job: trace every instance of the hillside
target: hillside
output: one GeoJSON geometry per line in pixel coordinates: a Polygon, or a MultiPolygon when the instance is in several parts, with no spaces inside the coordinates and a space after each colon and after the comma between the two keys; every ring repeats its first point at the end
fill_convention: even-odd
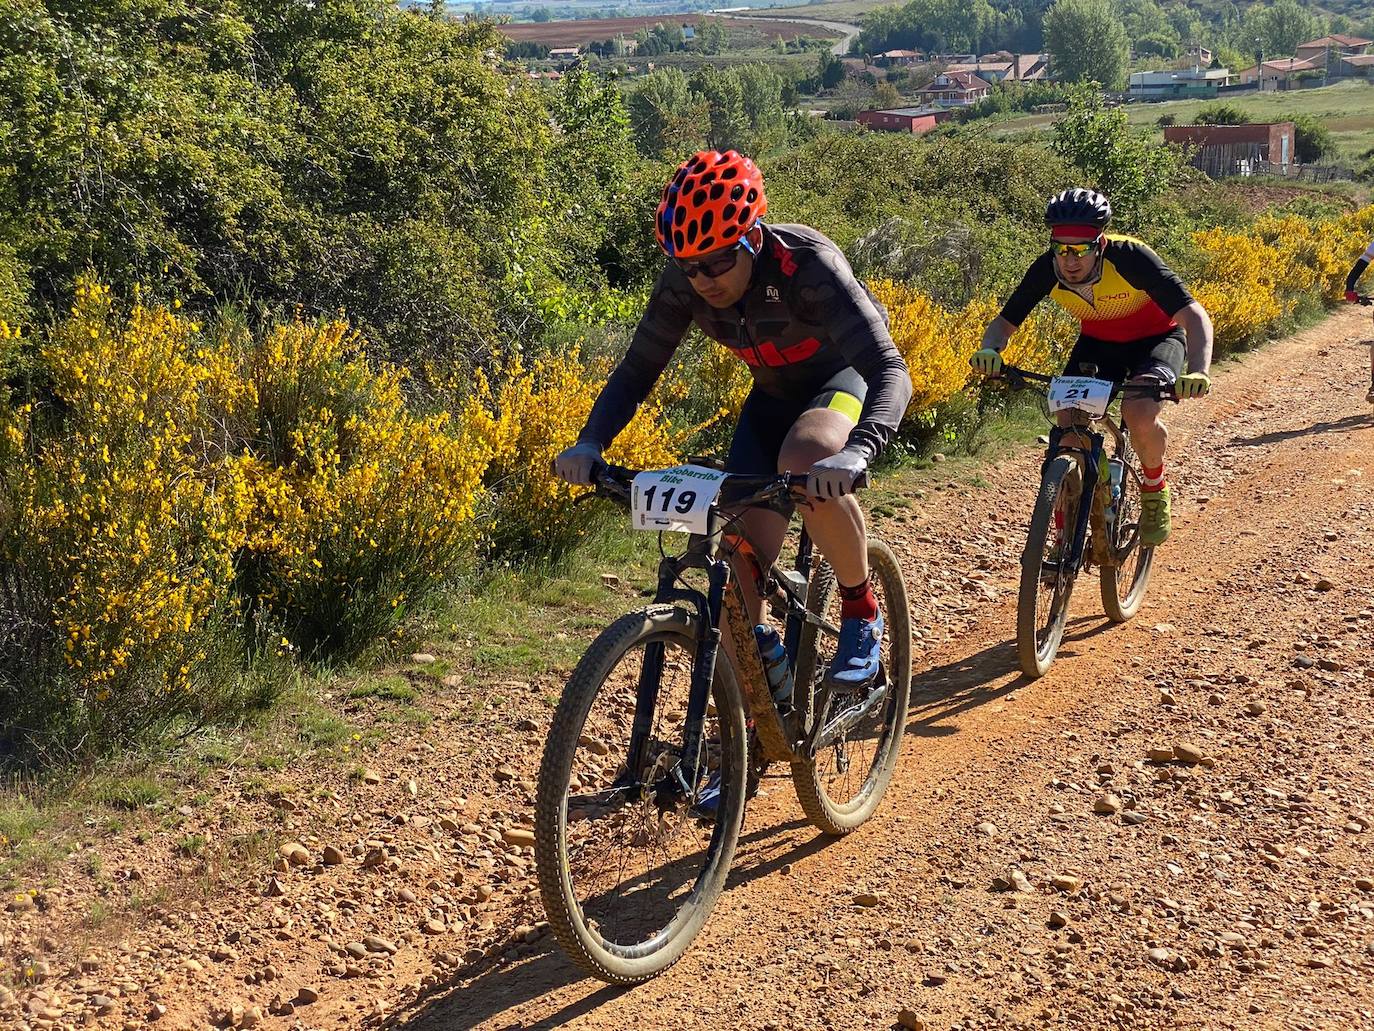
{"type": "MultiPolygon", "coordinates": [[[[1330,131],[1339,149],[1339,161],[1356,165],[1374,145],[1374,85],[1356,82],[1343,82],[1331,86],[1297,91],[1256,93],[1246,92],[1230,94],[1216,100],[1173,101],[1129,104],[1127,108],[1130,124],[1143,127],[1155,126],[1161,117],[1171,117],[1179,124],[1187,124],[1199,109],[1221,103],[1239,108],[1257,122],[1274,120],[1296,113],[1317,116],[1330,131]]],[[[1056,119],[1056,115],[1027,115],[986,123],[986,130],[993,138],[1004,138],[1027,132],[1049,132],[1056,119]]]]}

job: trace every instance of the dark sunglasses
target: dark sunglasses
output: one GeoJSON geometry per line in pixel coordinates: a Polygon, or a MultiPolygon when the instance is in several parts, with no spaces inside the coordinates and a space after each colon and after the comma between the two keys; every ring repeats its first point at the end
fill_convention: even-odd
{"type": "Polygon", "coordinates": [[[1051,249],[1055,255],[1081,257],[1096,252],[1101,244],[1101,237],[1088,243],[1068,243],[1052,240],[1050,244],[1051,249]]]}
{"type": "Polygon", "coordinates": [[[723,276],[732,270],[738,262],[740,251],[744,250],[752,255],[755,253],[745,237],[741,237],[738,243],[728,251],[715,257],[700,261],[674,259],[678,267],[690,279],[694,279],[699,275],[704,275],[708,278],[714,279],[723,276]]]}

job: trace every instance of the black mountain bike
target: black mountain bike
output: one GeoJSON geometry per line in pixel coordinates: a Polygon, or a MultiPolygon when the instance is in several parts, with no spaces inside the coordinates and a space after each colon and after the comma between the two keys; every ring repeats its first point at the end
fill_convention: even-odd
{"type": "MultiPolygon", "coordinates": [[[[1107,408],[1123,394],[1177,401],[1171,384],[1112,384],[1108,394],[1103,380],[1096,400],[1067,398],[1074,416],[1071,427],[1052,426],[1025,549],[1023,553],[1017,615],[1017,646],[1022,671],[1031,678],[1042,676],[1052,664],[1064,634],[1072,591],[1078,574],[1092,563],[1099,567],[1100,593],[1105,614],[1113,623],[1132,619],[1144,600],[1155,550],[1139,542],[1141,472],[1122,423],[1107,408]]],[[[1034,389],[1030,383],[1050,385],[1061,379],[1004,365],[1002,375],[1014,389],[1034,389]]],[[[1082,366],[1084,380],[1095,378],[1096,366],[1082,366]]]]}
{"type": "MultiPolygon", "coordinates": [[[[619,618],[599,635],[574,669],[555,714],[540,767],[536,808],[537,869],[543,901],[554,937],[581,968],[612,984],[634,984],[655,976],[679,958],[703,926],[725,883],[741,828],[746,799],[768,762],[786,762],[806,817],[828,835],[846,835],[872,816],[890,780],[898,757],[910,690],[910,624],[905,584],[896,556],[882,540],[867,542],[873,585],[887,622],[879,673],[872,683],[848,688],[825,676],[840,630],[838,591],[828,562],[816,561],[804,528],[791,565],[763,568],[748,541],[734,531],[742,510],[761,507],[790,515],[805,476],[726,476],[708,514],[707,533],[690,535],[681,555],[662,554],[654,604],[619,618]],[[775,704],[731,561],[742,558],[774,616],[784,621],[784,645],[795,674],[791,706],[775,704]],[[720,642],[727,628],[736,644],[736,663],[728,662],[720,642]]],[[[628,503],[636,472],[605,466],[596,477],[597,493],[628,503]]]]}

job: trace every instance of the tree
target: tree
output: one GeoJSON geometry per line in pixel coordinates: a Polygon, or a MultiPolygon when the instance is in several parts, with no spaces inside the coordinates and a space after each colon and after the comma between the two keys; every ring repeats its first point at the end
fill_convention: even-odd
{"type": "Polygon", "coordinates": [[[1116,15],[1109,0],[1059,0],[1044,16],[1045,44],[1052,57],[1054,68],[1060,78],[1069,82],[1097,82],[1110,90],[1124,87],[1128,65],[1128,38],[1122,22],[1116,15]]]}
{"type": "Polygon", "coordinates": [[[1195,117],[1195,123],[1202,125],[1236,125],[1249,124],[1252,120],[1248,113],[1233,104],[1217,103],[1205,107],[1199,110],[1195,117]]]}
{"type": "Polygon", "coordinates": [[[729,40],[728,31],[722,18],[707,18],[702,21],[697,35],[698,45],[702,52],[709,55],[715,55],[723,52],[727,49],[729,40]]]}
{"type": "Polygon", "coordinates": [[[633,152],[629,118],[621,92],[611,81],[579,66],[566,73],[552,94],[550,109],[555,131],[549,171],[549,185],[560,202],[556,207],[562,247],[583,267],[595,267],[594,255],[601,243],[608,225],[623,207],[621,195],[629,175],[633,152]]]}
{"type": "Polygon", "coordinates": [[[842,61],[828,50],[819,55],[818,62],[818,76],[820,87],[824,89],[832,89],[838,86],[844,79],[846,75],[846,68],[842,61]]]}
{"type": "Polygon", "coordinates": [[[1087,177],[1086,185],[1093,186],[1109,196],[1119,222],[1128,228],[1141,224],[1148,204],[1168,187],[1179,166],[1178,152],[1155,144],[1131,128],[1124,107],[1107,108],[1098,92],[1090,86],[1082,85],[1071,89],[1068,112],[1055,126],[1053,146],[1058,154],[1078,167],[1087,177]]]}
{"type": "Polygon", "coordinates": [[[1246,39],[1260,38],[1266,58],[1293,55],[1298,45],[1319,35],[1319,24],[1316,18],[1294,0],[1277,0],[1266,7],[1254,6],[1247,11],[1243,23],[1243,34],[1246,39]]]}
{"type": "Polygon", "coordinates": [[[551,21],[553,16],[551,10],[547,7],[540,7],[533,10],[530,14],[531,22],[544,23],[551,21]]]}
{"type": "Polygon", "coordinates": [[[790,82],[773,66],[756,63],[736,66],[723,73],[731,75],[739,82],[743,111],[752,135],[747,144],[753,153],[763,153],[783,143],[786,137],[785,116],[787,105],[784,98],[790,82]]]}
{"type": "Polygon", "coordinates": [[[899,107],[903,102],[902,96],[894,85],[889,82],[881,82],[875,89],[875,103],[878,108],[887,109],[899,107]]]}
{"type": "Polygon", "coordinates": [[[1285,116],[1295,124],[1295,156],[1300,163],[1315,163],[1332,156],[1336,153],[1337,148],[1329,129],[1318,117],[1307,114],[1285,116]]]}
{"type": "Polygon", "coordinates": [[[704,100],[692,92],[685,74],[677,68],[663,68],[654,71],[643,77],[628,96],[628,106],[633,135],[639,150],[646,155],[680,160],[687,150],[705,137],[710,118],[704,100]]]}
{"type": "Polygon", "coordinates": [[[705,99],[708,106],[709,121],[708,144],[715,149],[748,149],[750,122],[745,110],[743,89],[739,78],[730,71],[720,72],[709,65],[697,70],[689,81],[692,91],[705,99]]]}

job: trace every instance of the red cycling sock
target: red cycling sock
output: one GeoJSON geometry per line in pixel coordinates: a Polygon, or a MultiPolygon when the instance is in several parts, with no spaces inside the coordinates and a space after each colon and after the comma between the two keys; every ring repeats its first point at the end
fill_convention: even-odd
{"type": "Polygon", "coordinates": [[[873,621],[878,615],[879,609],[877,601],[871,587],[871,577],[855,587],[839,586],[839,592],[841,600],[841,619],[859,618],[873,621]]]}
{"type": "Polygon", "coordinates": [[[1163,490],[1166,485],[1164,474],[1164,466],[1162,462],[1158,467],[1151,469],[1142,465],[1142,483],[1141,488],[1142,492],[1157,492],[1163,490]]]}

